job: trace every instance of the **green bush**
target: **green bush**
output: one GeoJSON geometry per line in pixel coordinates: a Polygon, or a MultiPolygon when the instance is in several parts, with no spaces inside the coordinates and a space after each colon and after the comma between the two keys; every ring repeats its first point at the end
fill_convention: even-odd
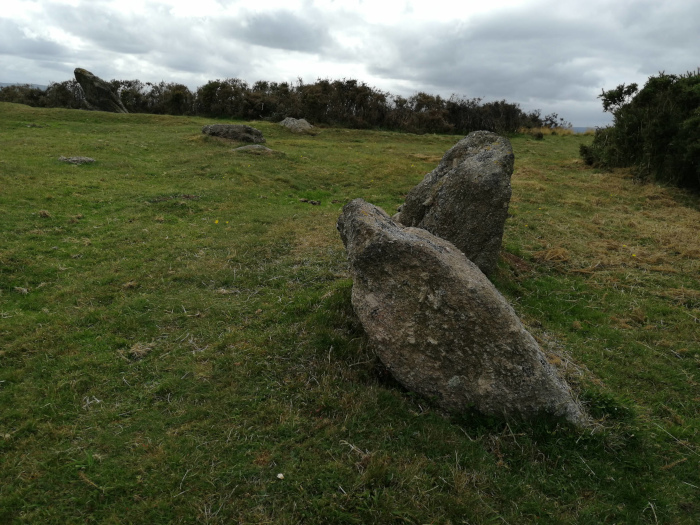
{"type": "Polygon", "coordinates": [[[593,142],[590,146],[581,145],[580,153],[585,162],[591,165],[608,168],[619,167],[634,167],[640,179],[651,179],[683,187],[700,189],[700,71],[683,75],[669,75],[662,73],[649,79],[643,89],[639,90],[636,84],[621,85],[600,95],[604,110],[613,114],[613,126],[597,130],[593,142]]]}
{"type": "Polygon", "coordinates": [[[36,107],[44,107],[44,90],[28,84],[23,85],[13,85],[5,86],[0,88],[0,102],[18,103],[36,107]]]}

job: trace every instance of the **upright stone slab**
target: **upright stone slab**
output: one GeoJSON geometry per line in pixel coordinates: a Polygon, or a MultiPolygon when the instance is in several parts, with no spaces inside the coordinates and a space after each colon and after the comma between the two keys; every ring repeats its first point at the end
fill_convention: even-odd
{"type": "Polygon", "coordinates": [[[380,359],[396,379],[408,389],[433,398],[442,407],[455,413],[474,408],[485,414],[525,419],[541,414],[560,416],[577,425],[585,423],[585,417],[564,380],[559,377],[533,338],[526,330],[511,307],[480,270],[452,244],[422,229],[402,226],[393,221],[384,211],[357,198],[345,206],[338,222],[338,229],[348,254],[353,281],[352,304],[380,359]]]}
{"type": "Polygon", "coordinates": [[[86,109],[120,113],[128,113],[117,94],[113,92],[111,86],[106,82],[90,72],[81,68],[75,68],[74,73],[76,80],[80,85],[83,91],[85,97],[83,104],[86,109]]]}
{"type": "Polygon", "coordinates": [[[445,154],[436,169],[426,175],[423,181],[411,190],[395,219],[404,225],[422,228],[454,244],[487,275],[493,272],[497,265],[511,193],[510,179],[513,171],[514,157],[511,145],[506,138],[487,131],[476,131],[463,138],[445,154]]]}

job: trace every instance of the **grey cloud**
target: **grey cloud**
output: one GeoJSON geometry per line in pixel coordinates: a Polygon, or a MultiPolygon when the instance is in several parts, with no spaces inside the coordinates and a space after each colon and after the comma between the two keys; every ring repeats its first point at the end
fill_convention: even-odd
{"type": "MultiPolygon", "coordinates": [[[[660,69],[674,68],[675,72],[700,52],[700,39],[686,40],[696,32],[687,18],[690,14],[680,3],[628,16],[625,10],[606,12],[607,3],[601,5],[601,16],[573,16],[541,3],[539,9],[516,10],[486,15],[461,23],[446,22],[410,27],[386,28],[374,31],[368,47],[383,51],[368,55],[367,70],[376,77],[412,83],[417,90],[505,100],[542,108],[552,104],[571,109],[581,119],[583,106],[601,108],[597,96],[601,88],[613,88],[617,83],[638,81],[634,78],[614,78],[617,71],[621,75],[634,71],[646,76],[654,74],[660,69]],[[682,27],[686,38],[682,46],[671,33],[675,26],[682,27]],[[626,32],[625,27],[635,27],[626,32]]],[[[598,115],[588,120],[602,119],[599,108],[598,115]]]]}
{"type": "Polygon", "coordinates": [[[6,19],[0,18],[0,55],[10,55],[19,56],[36,59],[60,58],[67,57],[71,52],[64,46],[48,39],[41,37],[33,38],[27,37],[22,29],[16,22],[6,19]]]}
{"type": "Polygon", "coordinates": [[[311,13],[307,16],[301,16],[291,11],[282,10],[273,12],[254,13],[246,12],[242,18],[238,19],[231,18],[221,21],[218,25],[218,32],[220,36],[235,39],[244,42],[269,48],[312,53],[318,53],[326,46],[330,44],[332,40],[325,24],[320,22],[322,16],[321,12],[311,13]]]}
{"type": "MultiPolygon", "coordinates": [[[[401,25],[369,24],[356,12],[339,9],[325,11],[306,1],[304,9],[255,12],[243,9],[237,17],[183,19],[173,16],[165,5],[145,2],[146,15],[124,14],[102,0],[82,1],[76,8],[47,2],[31,21],[18,23],[0,17],[0,51],[7,74],[21,72],[29,81],[65,70],[69,78],[75,65],[91,69],[104,78],[139,78],[144,81],[176,81],[195,87],[210,79],[236,77],[252,82],[262,79],[275,80],[293,64],[304,78],[326,77],[328,66],[335,71],[367,71],[367,77],[358,79],[403,95],[424,91],[445,96],[452,94],[518,102],[526,109],[542,108],[543,112],[555,111],[571,121],[587,124],[605,119],[596,95],[620,83],[641,82],[661,70],[678,73],[699,67],[700,45],[696,25],[700,17],[700,3],[683,0],[617,0],[589,0],[585,6],[551,0],[532,0],[526,7],[502,9],[457,21],[431,22],[405,19],[401,25]],[[45,36],[27,38],[23,31],[26,24],[38,35],[46,35],[46,27],[56,27],[83,39],[83,46],[74,50],[45,36]]],[[[223,6],[233,0],[218,0],[223,6]]]]}
{"type": "MultiPolygon", "coordinates": [[[[510,97],[517,92],[522,99],[534,96],[558,96],[574,82],[578,86],[595,86],[600,79],[594,71],[586,71],[572,65],[573,60],[585,53],[581,27],[573,27],[566,31],[567,39],[562,38],[562,30],[552,33],[541,31],[532,19],[532,24],[524,23],[530,29],[525,31],[512,20],[501,18],[497,20],[485,20],[475,27],[451,27],[448,23],[432,25],[420,35],[400,34],[393,37],[398,57],[395,63],[372,63],[369,70],[378,75],[422,81],[449,89],[461,89],[471,96],[510,97]]],[[[538,22],[546,25],[548,20],[540,18],[538,22]]]]}
{"type": "Polygon", "coordinates": [[[86,3],[77,8],[61,4],[49,4],[46,8],[46,14],[52,25],[57,25],[67,32],[84,39],[102,49],[118,53],[139,54],[146,53],[154,44],[149,31],[148,23],[133,16],[129,16],[101,7],[99,3],[86,3]]]}

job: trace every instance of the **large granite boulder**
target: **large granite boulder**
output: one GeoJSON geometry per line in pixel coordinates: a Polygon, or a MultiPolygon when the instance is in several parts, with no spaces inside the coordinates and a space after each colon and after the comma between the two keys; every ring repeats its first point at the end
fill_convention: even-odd
{"type": "Polygon", "coordinates": [[[510,142],[505,138],[487,131],[476,131],[463,138],[445,154],[437,167],[425,176],[424,180],[411,190],[395,219],[404,225],[422,228],[453,243],[458,248],[487,275],[493,272],[497,265],[511,193],[510,179],[513,171],[514,157],[510,142]]]}
{"type": "Polygon", "coordinates": [[[458,413],[473,408],[485,414],[525,419],[544,414],[562,417],[578,426],[585,423],[586,419],[564,380],[559,377],[533,338],[523,326],[513,309],[480,270],[452,244],[422,229],[402,226],[390,218],[383,210],[357,198],[345,206],[338,221],[338,229],[348,254],[353,282],[352,305],[380,359],[395,378],[408,389],[432,398],[443,408],[458,413]]]}
{"type": "Polygon", "coordinates": [[[243,142],[249,142],[258,144],[267,142],[261,131],[248,125],[224,124],[214,124],[212,125],[207,125],[202,128],[202,133],[212,136],[243,142]]]}
{"type": "Polygon", "coordinates": [[[281,123],[280,121],[280,125],[286,128],[295,133],[302,134],[315,134],[314,127],[309,122],[304,119],[297,119],[290,117],[285,118],[281,123]]]}
{"type": "Polygon", "coordinates": [[[88,71],[81,68],[75,68],[74,73],[76,80],[80,85],[83,91],[85,97],[83,101],[83,105],[86,109],[119,113],[128,113],[117,94],[112,89],[110,84],[88,71]]]}

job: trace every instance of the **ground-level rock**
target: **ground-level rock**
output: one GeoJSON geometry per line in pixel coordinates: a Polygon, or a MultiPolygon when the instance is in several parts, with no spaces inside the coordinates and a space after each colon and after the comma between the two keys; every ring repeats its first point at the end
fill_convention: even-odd
{"type": "Polygon", "coordinates": [[[510,180],[513,171],[514,157],[510,142],[505,138],[487,131],[477,131],[461,140],[446,153],[436,169],[426,175],[423,181],[411,190],[395,219],[404,225],[419,227],[453,243],[487,275],[493,272],[497,265],[511,194],[510,180]]]}
{"type": "Polygon", "coordinates": [[[112,112],[119,113],[128,113],[117,94],[112,89],[110,84],[88,71],[81,68],[75,68],[74,73],[76,80],[80,85],[83,91],[84,97],[83,104],[86,109],[112,112]]]}
{"type": "Polygon", "coordinates": [[[254,145],[250,145],[238,147],[233,150],[235,152],[245,153],[254,155],[267,156],[280,156],[285,154],[258,144],[254,145]]]}
{"type": "Polygon", "coordinates": [[[61,156],[57,159],[60,161],[76,165],[94,163],[96,160],[88,157],[79,156],[75,157],[69,157],[61,156]]]}
{"type": "Polygon", "coordinates": [[[284,127],[295,133],[306,134],[314,134],[314,127],[309,122],[304,119],[296,119],[291,117],[287,117],[279,124],[284,127]]]}
{"type": "Polygon", "coordinates": [[[338,228],[348,254],[353,281],[352,304],[380,359],[395,378],[408,389],[432,398],[443,408],[458,413],[473,408],[485,414],[525,419],[544,414],[562,417],[575,424],[584,424],[585,418],[564,380],[557,375],[534,339],[526,330],[511,307],[480,270],[452,244],[422,229],[402,226],[394,221],[382,210],[357,198],[345,206],[338,222],[338,228]]]}
{"type": "Polygon", "coordinates": [[[224,124],[214,124],[212,125],[207,125],[202,128],[202,133],[208,135],[242,142],[261,143],[265,143],[266,141],[261,131],[248,125],[224,124]]]}

